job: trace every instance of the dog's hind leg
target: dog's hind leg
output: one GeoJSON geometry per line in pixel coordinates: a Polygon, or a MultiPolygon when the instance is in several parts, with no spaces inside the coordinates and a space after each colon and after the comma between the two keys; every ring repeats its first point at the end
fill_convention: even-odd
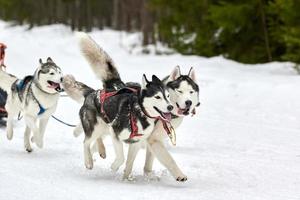
{"type": "Polygon", "coordinates": [[[29,127],[26,125],[26,127],[24,135],[24,146],[26,151],[30,153],[31,151],[32,153],[32,148],[30,142],[30,135],[31,131],[29,127]]]}
{"type": "Polygon", "coordinates": [[[113,136],[112,135],[112,140],[116,156],[115,160],[114,161],[111,166],[111,168],[115,173],[119,168],[124,162],[125,160],[124,156],[123,147],[123,146],[122,142],[113,136]]]}
{"type": "Polygon", "coordinates": [[[85,137],[84,142],[84,155],[85,165],[87,169],[92,169],[93,167],[93,161],[91,152],[91,148],[90,150],[91,146],[92,138],[90,137],[85,137]]]}
{"type": "Polygon", "coordinates": [[[153,154],[147,144],[146,155],[146,156],[144,168],[144,173],[146,176],[150,175],[152,171],[154,158],[155,158],[153,154]]]}
{"type": "Polygon", "coordinates": [[[73,133],[74,137],[78,137],[84,130],[83,129],[81,121],[78,125],[77,123],[77,125],[73,131],[73,133]]]}
{"type": "Polygon", "coordinates": [[[43,141],[44,135],[46,128],[47,125],[49,120],[49,117],[45,118],[41,118],[39,122],[39,133],[35,139],[35,141],[36,145],[40,148],[43,148],[43,141]]]}
{"type": "Polygon", "coordinates": [[[103,140],[102,138],[98,138],[97,140],[98,152],[101,158],[105,159],[106,157],[106,150],[104,145],[103,140]]]}
{"type": "Polygon", "coordinates": [[[134,162],[134,161],[136,158],[138,152],[140,148],[140,144],[138,143],[133,143],[135,144],[130,144],[129,147],[127,156],[126,165],[123,176],[123,179],[126,179],[131,181],[132,180],[134,179],[131,177],[130,177],[132,170],[134,162]]]}
{"type": "Polygon", "coordinates": [[[16,109],[15,106],[11,105],[12,104],[7,103],[5,107],[6,109],[8,114],[7,119],[7,136],[8,140],[11,140],[13,137],[13,122],[14,118],[19,112],[20,111],[16,109]]]}

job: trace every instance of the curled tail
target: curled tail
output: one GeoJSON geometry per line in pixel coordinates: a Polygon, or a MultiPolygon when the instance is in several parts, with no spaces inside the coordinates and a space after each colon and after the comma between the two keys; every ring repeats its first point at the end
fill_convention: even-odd
{"type": "Polygon", "coordinates": [[[88,34],[81,32],[77,33],[77,35],[79,39],[79,43],[80,49],[83,55],[89,63],[92,69],[98,78],[103,82],[103,86],[104,88],[113,89],[118,89],[119,87],[124,85],[122,82],[117,69],[113,61],[107,53],[100,47],[97,44],[88,34]]]}
{"type": "Polygon", "coordinates": [[[12,85],[17,79],[16,77],[12,75],[7,73],[0,68],[0,88],[7,92],[8,93],[10,93],[12,85]]]}
{"type": "Polygon", "coordinates": [[[71,98],[77,102],[81,104],[84,102],[85,97],[89,95],[90,93],[95,91],[95,90],[81,82],[76,81],[74,77],[71,75],[65,75],[63,79],[63,86],[65,91],[69,96],[71,98]]]}

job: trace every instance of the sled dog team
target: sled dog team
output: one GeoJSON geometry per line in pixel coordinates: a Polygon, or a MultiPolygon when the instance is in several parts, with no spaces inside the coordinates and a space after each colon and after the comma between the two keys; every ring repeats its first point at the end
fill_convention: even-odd
{"type": "Polygon", "coordinates": [[[84,162],[87,169],[93,169],[92,153],[96,150],[102,158],[107,157],[103,138],[110,134],[116,156],[111,166],[112,171],[117,171],[124,162],[123,142],[129,145],[123,179],[132,180],[131,174],[134,161],[139,149],[146,146],[146,159],[144,169],[145,175],[151,175],[154,158],[158,159],[169,171],[177,181],[186,181],[187,177],[180,169],[165,146],[164,141],[168,135],[174,145],[176,141],[175,129],[181,124],[185,116],[194,115],[196,107],[200,105],[199,100],[199,88],[197,84],[195,71],[192,67],[186,75],[182,75],[178,66],[170,74],[161,80],[155,74],[149,79],[143,75],[141,84],[132,82],[127,83],[123,82],[113,61],[107,53],[89,36],[85,33],[77,33],[81,52],[98,78],[103,82],[103,89],[94,89],[77,80],[71,75],[63,76],[61,69],[50,57],[44,62],[39,59],[39,66],[33,74],[20,79],[0,69],[0,87],[8,93],[5,107],[8,113],[7,122],[7,137],[10,141],[13,137],[13,120],[20,112],[24,116],[26,127],[24,134],[24,146],[27,152],[32,152],[31,144],[35,143],[39,148],[43,148],[43,138],[49,118],[55,112],[60,94],[63,90],[74,100],[82,105],[79,112],[80,121],[74,131],[74,136],[78,136],[82,133],[86,134],[83,143],[84,155],[84,162]]]}

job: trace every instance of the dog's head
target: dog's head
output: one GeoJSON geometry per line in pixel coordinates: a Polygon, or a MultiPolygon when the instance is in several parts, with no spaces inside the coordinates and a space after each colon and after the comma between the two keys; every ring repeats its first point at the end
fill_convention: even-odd
{"type": "Polygon", "coordinates": [[[40,65],[36,71],[35,74],[35,83],[38,84],[41,89],[46,92],[52,94],[54,94],[62,91],[62,86],[63,76],[60,67],[59,67],[54,63],[50,57],[48,57],[46,62],[44,63],[43,64],[42,59],[39,59],[39,63],[40,65]]]}
{"type": "Polygon", "coordinates": [[[172,103],[176,109],[174,109],[173,113],[179,116],[188,115],[195,109],[195,107],[200,105],[199,100],[199,88],[196,82],[196,76],[195,72],[193,68],[191,68],[188,74],[189,75],[181,75],[180,69],[178,65],[172,72],[167,80],[167,83],[166,83],[168,90],[170,94],[170,98],[172,103]]]}
{"type": "Polygon", "coordinates": [[[145,75],[143,75],[142,86],[141,97],[142,95],[142,104],[145,110],[150,116],[155,117],[159,117],[163,119],[164,120],[170,121],[171,119],[171,112],[173,109],[173,107],[170,102],[170,95],[162,81],[154,75],[152,77],[152,81],[148,81],[145,75]]]}

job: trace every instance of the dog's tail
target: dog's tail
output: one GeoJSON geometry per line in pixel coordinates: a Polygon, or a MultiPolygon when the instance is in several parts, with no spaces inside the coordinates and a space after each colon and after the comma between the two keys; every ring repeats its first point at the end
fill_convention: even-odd
{"type": "Polygon", "coordinates": [[[94,89],[86,85],[81,82],[75,80],[75,78],[71,75],[65,75],[63,79],[63,86],[65,91],[69,96],[72,99],[81,104],[84,102],[85,97],[89,95],[90,93],[95,91],[94,89]]]}
{"type": "Polygon", "coordinates": [[[119,86],[119,84],[123,84],[120,77],[117,69],[113,61],[107,53],[100,47],[97,44],[88,34],[81,32],[77,33],[77,35],[79,39],[79,43],[80,49],[84,57],[86,58],[95,74],[103,83],[103,87],[106,88],[115,88],[119,86]]]}
{"type": "Polygon", "coordinates": [[[13,84],[17,79],[18,78],[12,75],[7,73],[1,69],[1,66],[0,68],[0,88],[7,92],[8,93],[10,93],[11,89],[11,88],[13,84]]]}

